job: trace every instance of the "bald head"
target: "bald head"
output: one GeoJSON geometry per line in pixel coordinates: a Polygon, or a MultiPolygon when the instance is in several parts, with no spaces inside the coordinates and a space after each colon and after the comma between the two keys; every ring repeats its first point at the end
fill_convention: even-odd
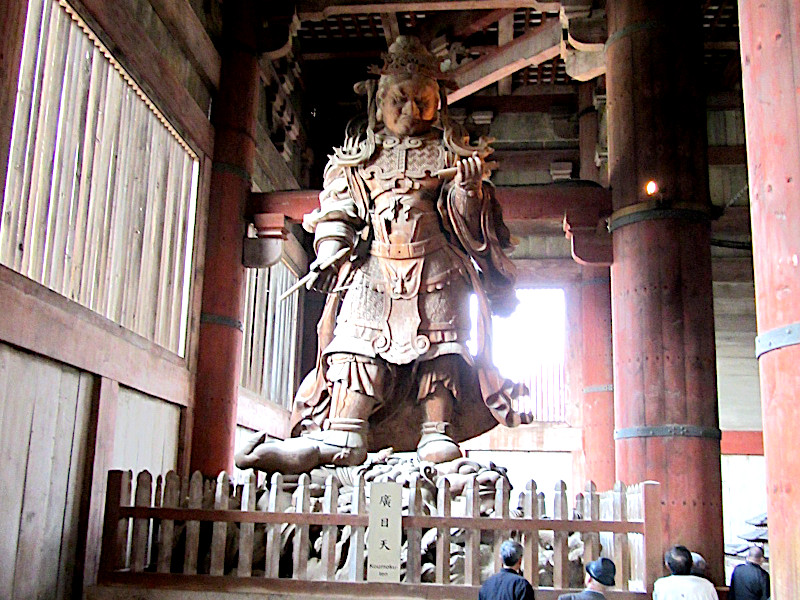
{"type": "Polygon", "coordinates": [[[749,549],[747,557],[748,561],[759,565],[763,562],[764,558],[764,553],[762,547],[754,546],[749,549]]]}

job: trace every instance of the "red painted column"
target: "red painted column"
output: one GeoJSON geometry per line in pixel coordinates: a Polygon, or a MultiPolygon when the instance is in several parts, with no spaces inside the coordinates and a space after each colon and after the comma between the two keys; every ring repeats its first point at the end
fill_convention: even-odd
{"type": "MultiPolygon", "coordinates": [[[[581,293],[582,315],[582,422],[583,426],[582,447],[584,478],[595,482],[598,490],[607,490],[612,488],[615,481],[613,382],[610,275],[608,267],[584,266],[582,270],[581,293]]],[[[600,172],[594,160],[598,138],[598,116],[593,104],[593,94],[596,83],[590,82],[579,85],[579,115],[580,179],[599,182],[600,172]]]]}
{"type": "Polygon", "coordinates": [[[714,583],[723,584],[723,556],[720,455],[715,364],[715,345],[712,294],[705,105],[700,74],[703,53],[700,5],[693,2],[665,3],[658,0],[611,0],[608,4],[607,83],[610,175],[614,213],[612,221],[614,261],[611,270],[617,478],[627,483],[653,479],[662,483],[663,545],[683,544],[705,556],[714,583]],[[649,179],[658,182],[657,205],[644,191],[649,179]]]}
{"type": "Polygon", "coordinates": [[[580,173],[580,179],[599,182],[600,176],[600,171],[595,162],[595,156],[598,139],[598,113],[594,106],[593,94],[596,86],[595,82],[588,82],[578,85],[579,131],[580,173]]]}
{"type": "Polygon", "coordinates": [[[581,285],[583,358],[582,362],[583,386],[583,423],[582,446],[584,457],[585,478],[595,482],[598,490],[608,490],[613,488],[615,477],[614,410],[611,326],[611,297],[609,269],[604,267],[584,267],[581,285]]]}
{"type": "Polygon", "coordinates": [[[748,168],[750,191],[758,335],[756,344],[760,370],[764,449],[766,462],[770,561],[772,598],[800,598],[800,518],[800,459],[796,429],[800,419],[800,344],[800,166],[800,7],[796,0],[770,0],[763,2],[740,0],[739,11],[748,168]]]}
{"type": "Polygon", "coordinates": [[[214,102],[212,118],[215,128],[215,148],[211,179],[196,383],[190,468],[210,477],[232,468],[241,361],[242,319],[245,273],[242,263],[242,246],[245,233],[244,208],[250,188],[250,179],[255,157],[255,128],[259,75],[255,38],[256,11],[254,1],[225,3],[224,23],[225,35],[219,92],[214,102]]]}

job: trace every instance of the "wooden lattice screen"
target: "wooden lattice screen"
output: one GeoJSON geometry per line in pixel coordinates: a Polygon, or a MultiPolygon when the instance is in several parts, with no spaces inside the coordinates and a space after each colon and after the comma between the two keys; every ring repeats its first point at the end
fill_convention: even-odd
{"type": "Polygon", "coordinates": [[[248,269],[243,326],[244,330],[242,357],[241,386],[263,398],[286,408],[290,408],[295,389],[298,357],[298,339],[300,320],[300,294],[296,293],[282,301],[278,298],[298,280],[297,274],[282,261],[269,268],[248,269]]]}
{"type": "Polygon", "coordinates": [[[30,0],[27,19],[6,186],[0,223],[0,263],[26,276],[182,356],[185,350],[198,169],[198,159],[100,42],[63,0],[30,0]]]}

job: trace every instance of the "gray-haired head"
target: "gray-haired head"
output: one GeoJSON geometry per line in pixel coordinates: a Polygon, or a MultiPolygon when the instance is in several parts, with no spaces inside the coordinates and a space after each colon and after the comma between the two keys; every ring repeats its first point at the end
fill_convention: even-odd
{"type": "Polygon", "coordinates": [[[696,552],[691,552],[692,560],[691,574],[693,575],[704,576],[707,566],[706,562],[702,555],[696,552]]]}
{"type": "Polygon", "coordinates": [[[521,561],[523,554],[523,546],[518,542],[512,539],[510,539],[503,542],[500,549],[500,553],[503,563],[507,567],[511,567],[517,564],[521,561]]]}
{"type": "Polygon", "coordinates": [[[747,560],[756,564],[761,564],[764,559],[764,553],[762,548],[758,546],[752,546],[749,550],[747,556],[747,560]]]}

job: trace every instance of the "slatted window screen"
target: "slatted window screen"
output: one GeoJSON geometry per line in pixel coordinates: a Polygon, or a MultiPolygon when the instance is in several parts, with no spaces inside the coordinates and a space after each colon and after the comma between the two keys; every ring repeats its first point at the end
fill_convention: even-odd
{"type": "Polygon", "coordinates": [[[9,267],[183,357],[185,352],[198,171],[198,159],[89,29],[63,0],[30,0],[27,20],[7,178],[0,219],[0,263],[9,267]]]}
{"type": "MultiPolygon", "coordinates": [[[[531,289],[519,288],[516,293],[519,303],[514,312],[507,318],[492,316],[492,350],[493,362],[503,376],[526,386],[530,393],[515,400],[513,407],[518,412],[531,413],[535,422],[567,422],[567,390],[565,381],[566,305],[564,291],[560,289],[531,289]]],[[[477,304],[474,296],[471,301],[472,326],[470,350],[476,352],[475,342],[477,335],[476,321],[477,315],[477,304]]]]}
{"type": "Polygon", "coordinates": [[[244,338],[242,348],[241,386],[263,398],[287,409],[291,408],[297,378],[298,348],[300,325],[300,301],[302,292],[297,292],[283,301],[278,300],[281,294],[298,281],[298,277],[283,261],[267,269],[248,269],[244,315],[244,338]]]}

